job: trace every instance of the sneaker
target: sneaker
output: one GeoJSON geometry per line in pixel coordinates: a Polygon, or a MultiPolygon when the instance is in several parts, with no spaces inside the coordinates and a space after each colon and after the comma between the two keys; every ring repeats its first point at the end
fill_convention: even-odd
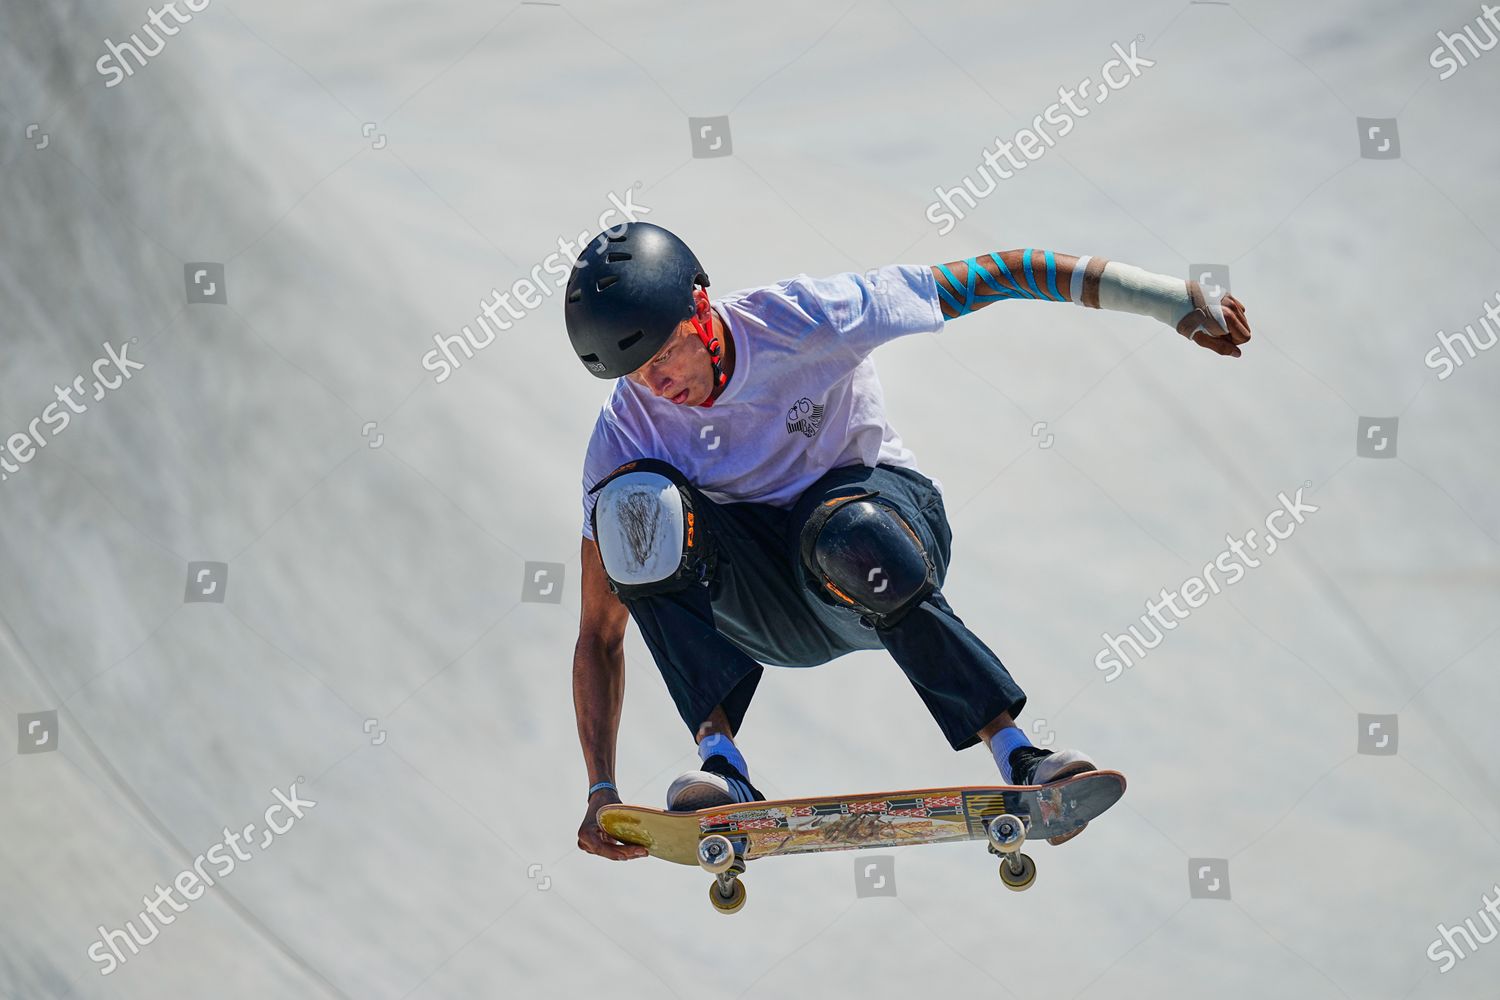
{"type": "Polygon", "coordinates": [[[751,784],[747,778],[721,754],[714,754],[704,761],[700,769],[685,772],[672,783],[667,794],[667,810],[672,811],[694,811],[710,807],[765,800],[765,796],[751,784]]]}
{"type": "MultiPolygon", "coordinates": [[[[1065,750],[1054,752],[1034,747],[1023,746],[1013,750],[1009,758],[1012,772],[1012,785],[1043,785],[1060,781],[1098,768],[1086,754],[1076,750],[1065,750]]],[[[1046,838],[1049,844],[1057,847],[1084,832],[1088,823],[1073,831],[1056,837],[1046,838]]]]}
{"type": "Polygon", "coordinates": [[[1077,750],[1063,750],[1056,752],[1034,747],[1022,746],[1012,751],[1009,758],[1012,774],[1011,785],[1043,785],[1055,782],[1097,769],[1093,761],[1085,754],[1077,750]]]}

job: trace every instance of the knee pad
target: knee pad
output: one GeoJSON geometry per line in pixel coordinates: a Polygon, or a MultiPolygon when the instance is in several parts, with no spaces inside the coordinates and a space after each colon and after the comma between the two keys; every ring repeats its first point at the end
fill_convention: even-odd
{"type": "Polygon", "coordinates": [[[830,499],[815,509],[801,531],[800,545],[803,564],[833,603],[857,610],[866,623],[879,628],[893,625],[936,588],[935,566],[917,534],[893,507],[874,500],[875,492],[830,499]]]}
{"type": "Polygon", "coordinates": [[[624,600],[682,589],[695,583],[706,585],[711,578],[716,561],[714,549],[697,512],[691,488],[682,473],[668,463],[654,459],[640,459],[620,466],[589,491],[598,494],[592,516],[592,525],[611,590],[624,600]]]}

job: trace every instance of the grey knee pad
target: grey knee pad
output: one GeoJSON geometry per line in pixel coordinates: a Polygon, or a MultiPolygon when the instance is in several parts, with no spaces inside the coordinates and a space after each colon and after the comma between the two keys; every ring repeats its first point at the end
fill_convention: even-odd
{"type": "Polygon", "coordinates": [[[590,491],[598,494],[591,522],[611,590],[624,600],[681,589],[696,583],[706,585],[711,578],[716,560],[712,543],[700,519],[687,479],[671,464],[655,459],[640,459],[620,466],[590,491]]]}
{"type": "Polygon", "coordinates": [[[857,610],[867,623],[875,627],[893,626],[936,587],[935,566],[918,536],[897,510],[873,499],[879,493],[871,492],[828,500],[814,511],[801,531],[800,546],[804,565],[834,603],[857,610]]]}

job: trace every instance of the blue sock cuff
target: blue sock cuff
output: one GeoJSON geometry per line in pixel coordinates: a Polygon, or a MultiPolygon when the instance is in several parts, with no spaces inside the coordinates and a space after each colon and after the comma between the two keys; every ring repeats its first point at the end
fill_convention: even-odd
{"type": "Polygon", "coordinates": [[[729,763],[735,767],[747,778],[749,777],[748,766],[743,756],[730,738],[724,734],[714,733],[704,738],[698,745],[698,754],[701,761],[705,761],[710,757],[716,754],[724,756],[729,763]]]}
{"type": "Polygon", "coordinates": [[[990,748],[1005,781],[1009,783],[1012,777],[1009,762],[1010,755],[1016,748],[1033,746],[1023,731],[1017,727],[1008,727],[999,731],[990,741],[990,748]]]}

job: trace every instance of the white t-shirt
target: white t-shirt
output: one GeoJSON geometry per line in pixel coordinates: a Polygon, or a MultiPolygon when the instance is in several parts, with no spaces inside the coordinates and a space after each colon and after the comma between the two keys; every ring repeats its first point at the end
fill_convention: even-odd
{"type": "Polygon", "coordinates": [[[772,286],[730,293],[713,302],[734,338],[735,366],[726,389],[710,408],[678,405],[625,378],[617,379],[611,396],[602,407],[589,442],[583,470],[583,535],[593,539],[591,516],[596,497],[587,491],[620,465],[641,457],[668,460],[714,502],[753,501],[785,508],[825,472],[840,466],[887,464],[916,470],[915,458],[886,420],[882,390],[870,351],[899,336],[937,331],[944,325],[936,283],[929,266],[891,265],[860,274],[851,272],[817,280],[802,274],[772,286]]]}

